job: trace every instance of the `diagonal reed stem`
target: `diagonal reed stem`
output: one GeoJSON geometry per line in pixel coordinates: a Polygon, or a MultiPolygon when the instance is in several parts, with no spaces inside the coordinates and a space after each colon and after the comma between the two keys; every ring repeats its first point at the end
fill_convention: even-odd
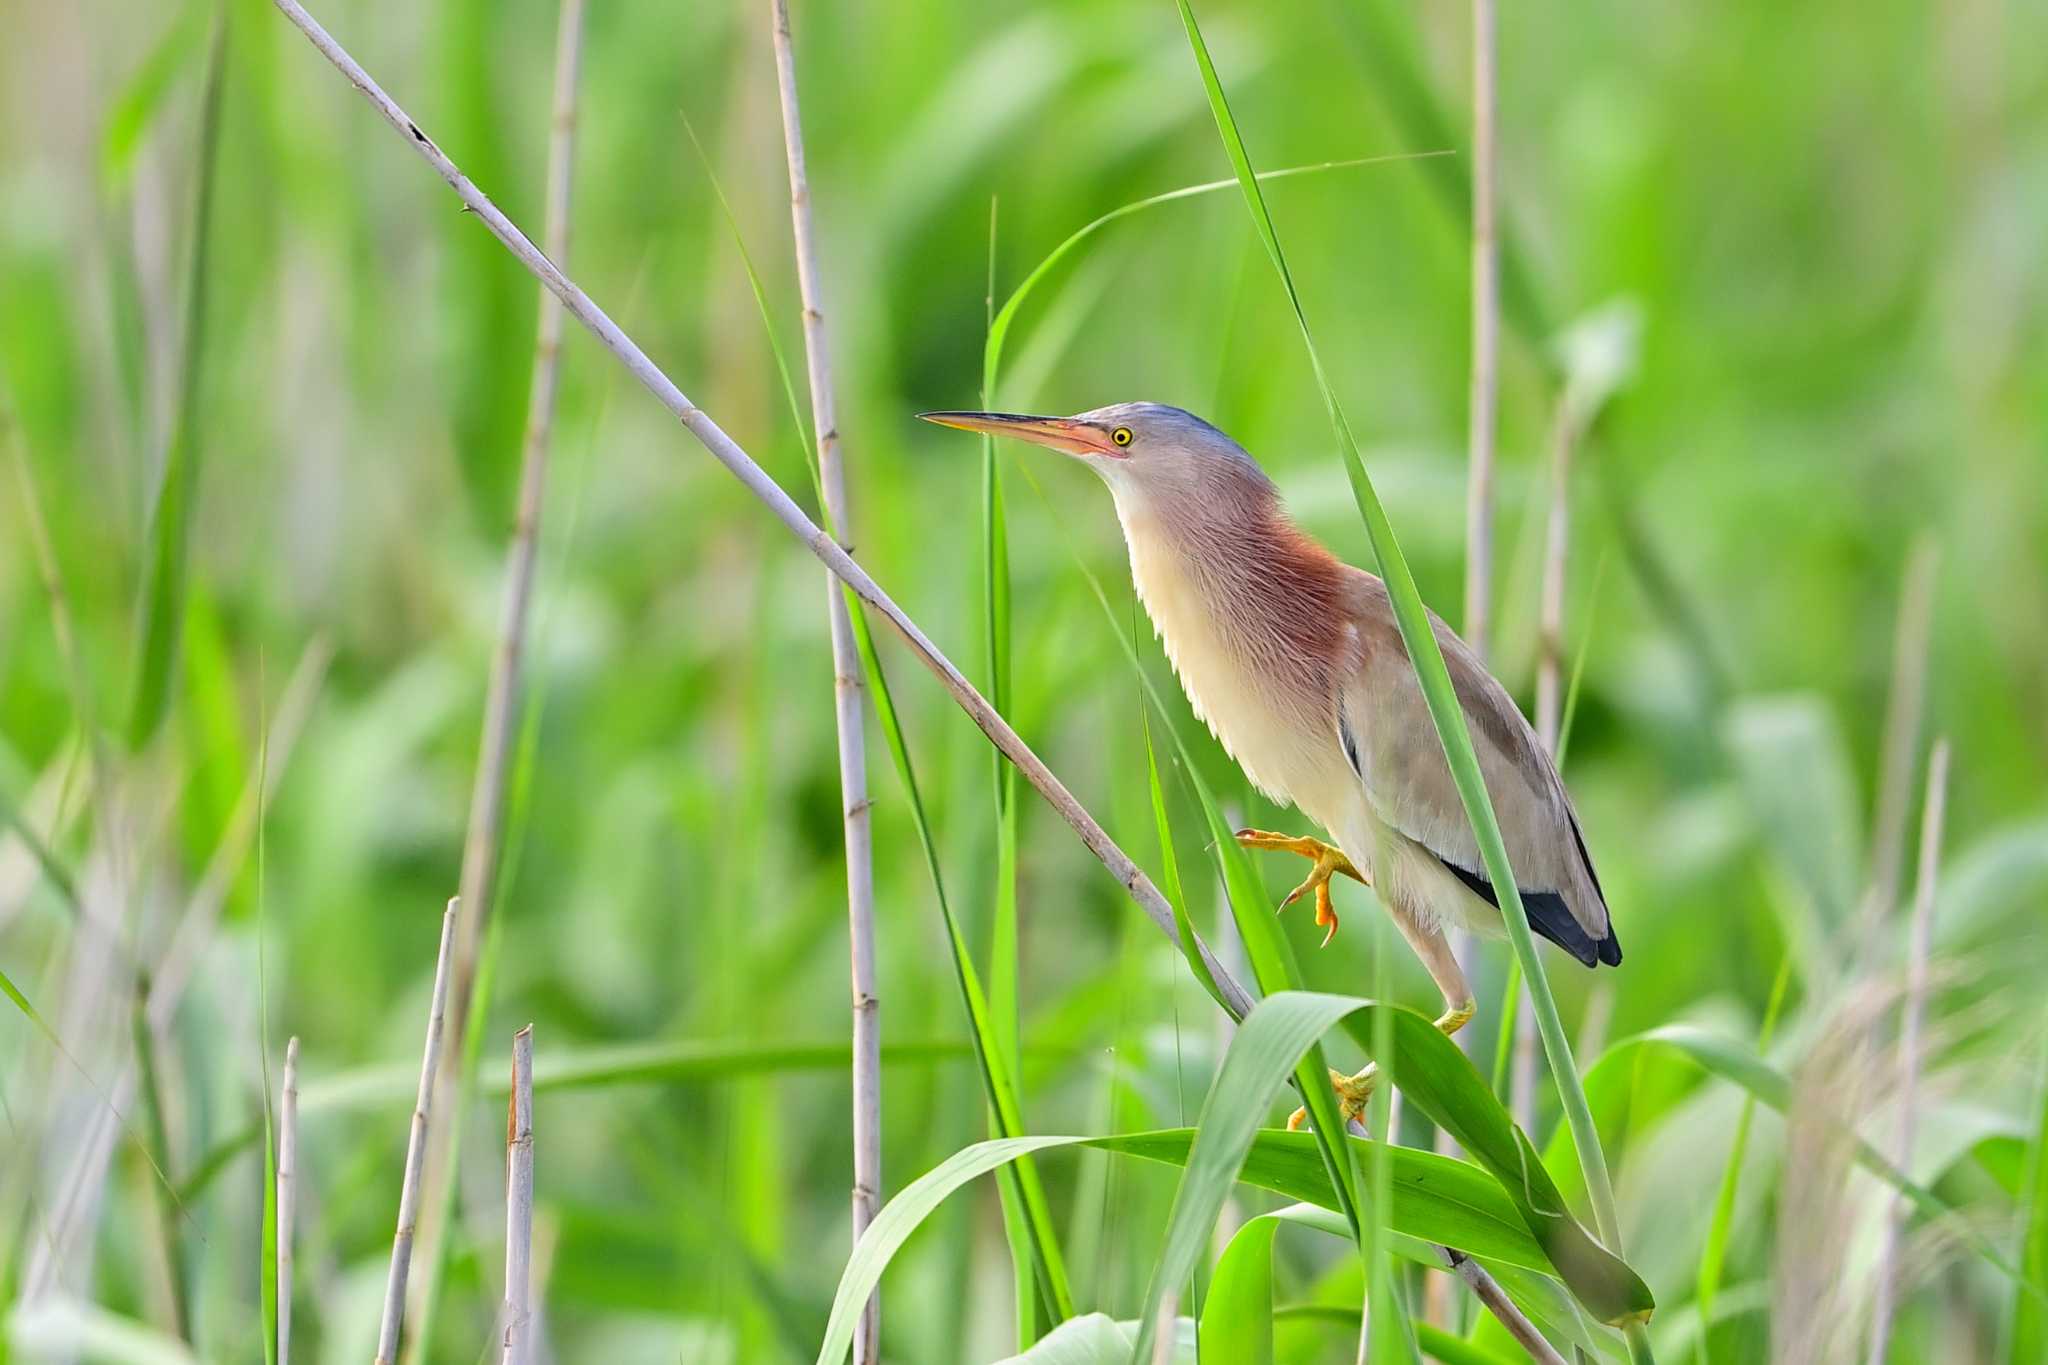
{"type": "Polygon", "coordinates": [[[396,1358],[420,1199],[420,1184],[446,1009],[452,932],[457,913],[457,901],[451,899],[443,918],[415,1109],[412,1117],[400,1197],[397,1224],[379,1332],[375,1365],[392,1365],[396,1358]]]}
{"type": "MultiPolygon", "coordinates": [[[[825,579],[833,667],[847,888],[851,995],[853,1184],[851,1194],[851,1236],[856,1245],[878,1210],[881,1187],[881,1099],[879,1001],[876,976],[871,811],[866,769],[862,669],[846,594],[829,571],[825,579]]],[[[851,525],[846,504],[846,480],[803,139],[798,86],[787,0],[771,0],[772,33],[789,181],[796,267],[802,308],[807,371],[822,504],[827,527],[842,544],[852,545],[851,525]]],[[[868,1365],[879,1358],[879,1291],[865,1306],[851,1348],[853,1365],[868,1365]]]]}
{"type": "MultiPolygon", "coordinates": [[[[1158,927],[1178,942],[1172,910],[1156,887],[940,649],[848,553],[810,518],[703,409],[697,407],[619,326],[520,231],[295,0],[273,0],[276,5],[442,178],[471,212],[635,377],[815,556],[887,622],[975,724],[1017,768],[1158,927]]],[[[1225,972],[1205,942],[1195,944],[1212,969],[1231,1012],[1241,1018],[1254,1003],[1248,992],[1225,972]]]]}
{"type": "MultiPolygon", "coordinates": [[[[563,302],[564,307],[810,551],[862,601],[882,616],[967,715],[1068,825],[1162,933],[1177,945],[1182,941],[1171,906],[1151,881],[925,633],[838,543],[817,526],[709,415],[695,405],[628,335],[497,208],[296,0],[273,0],[277,7],[371,104],[385,122],[403,137],[501,244],[563,302]]],[[[1222,1006],[1238,1020],[1249,1013],[1254,1000],[1192,929],[1193,945],[1215,981],[1222,1006]]],[[[1519,1313],[1502,1297],[1497,1308],[1512,1331],[1519,1313]]]]}

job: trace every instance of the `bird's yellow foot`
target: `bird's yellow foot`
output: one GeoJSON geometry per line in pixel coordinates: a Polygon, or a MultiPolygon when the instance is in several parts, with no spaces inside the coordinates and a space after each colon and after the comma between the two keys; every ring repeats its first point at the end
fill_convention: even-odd
{"type": "MultiPolygon", "coordinates": [[[[1348,1076],[1332,1067],[1330,1073],[1331,1083],[1338,1097],[1342,1117],[1347,1126],[1354,1122],[1363,1123],[1368,1103],[1376,1085],[1377,1069],[1375,1064],[1369,1064],[1356,1074],[1348,1076]]],[[[1288,1120],[1286,1125],[1289,1131],[1298,1131],[1309,1118],[1308,1110],[1304,1107],[1295,1110],[1288,1120]]]]}
{"type": "Polygon", "coordinates": [[[1314,838],[1282,835],[1254,829],[1241,829],[1234,836],[1242,847],[1291,852],[1309,859],[1314,865],[1308,877],[1288,894],[1279,908],[1283,910],[1311,891],[1315,894],[1315,923],[1326,930],[1321,946],[1327,946],[1338,928],[1328,885],[1331,877],[1340,873],[1369,886],[1369,880],[1340,849],[1314,838]]]}

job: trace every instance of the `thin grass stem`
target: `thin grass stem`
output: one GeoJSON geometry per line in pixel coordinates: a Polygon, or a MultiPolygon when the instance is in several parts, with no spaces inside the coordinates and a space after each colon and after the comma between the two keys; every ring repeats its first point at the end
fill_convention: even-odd
{"type": "Polygon", "coordinates": [[[458,902],[452,899],[444,913],[415,1107],[412,1118],[399,1202],[398,1217],[379,1330],[376,1365],[391,1365],[396,1359],[406,1300],[406,1285],[411,1262],[420,1195],[420,1185],[448,997],[450,955],[458,902]]]}
{"type": "MultiPolygon", "coordinates": [[[[828,572],[825,583],[833,668],[847,890],[851,998],[853,1178],[851,1196],[851,1238],[856,1245],[878,1210],[881,1190],[881,1059],[873,893],[872,809],[866,772],[863,671],[847,598],[837,579],[828,572]]],[[[771,0],[772,28],[790,193],[793,233],[821,502],[827,525],[851,553],[852,536],[829,336],[827,331],[787,0],[771,0]]],[[[879,1291],[864,1308],[851,1351],[854,1365],[866,1365],[879,1358],[879,1291]]]]}

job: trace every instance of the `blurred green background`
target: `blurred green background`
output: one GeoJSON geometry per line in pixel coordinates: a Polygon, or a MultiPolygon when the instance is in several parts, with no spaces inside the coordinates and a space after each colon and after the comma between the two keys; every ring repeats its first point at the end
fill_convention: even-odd
{"type": "MultiPolygon", "coordinates": [[[[190,549],[163,726],[131,743],[157,493],[178,430],[210,6],[0,3],[0,461],[0,965],[66,1044],[61,1055],[16,1011],[0,1013],[5,1270],[17,1327],[53,1301],[170,1324],[156,1180],[138,1148],[139,1109],[108,1134],[102,1110],[131,1053],[136,967],[162,972],[192,905],[225,895],[160,1041],[173,1184],[253,1121],[288,1034],[302,1042],[299,1356],[368,1358],[442,903],[454,893],[516,485],[536,308],[529,279],[267,4],[231,0],[190,422],[190,549]],[[31,536],[30,489],[47,526],[83,678],[74,684],[31,536]],[[342,1103],[344,1083],[385,1066],[381,1099],[342,1103]]],[[[1901,588],[1915,543],[1938,547],[1924,734],[1955,746],[1916,1172],[2007,1239],[2038,1102],[2048,882],[2048,10],[1996,1],[1693,5],[1602,3],[1501,13],[1500,158],[1511,284],[1503,353],[1494,666],[1520,699],[1532,696],[1547,456],[1563,331],[1618,304],[1641,319],[1639,358],[1578,455],[1565,637],[1587,659],[1567,770],[1629,957],[1597,982],[1550,955],[1568,1023],[1593,1046],[1681,1018],[1754,1040],[1779,965],[1798,950],[1775,1058],[1813,1098],[1887,1136],[1892,1063],[1807,1065],[1895,1004],[1905,912],[1863,905],[1901,588]]],[[[529,1019],[542,1065],[603,1044],[689,1042],[708,1060],[657,1079],[544,1092],[538,1105],[540,1263],[553,1359],[808,1360],[844,1258],[850,1154],[842,1063],[793,1067],[779,1045],[845,1045],[847,965],[829,660],[818,565],[572,325],[535,597],[527,731],[512,799],[484,1076],[529,1019]]],[[[858,551],[878,580],[975,677],[982,657],[980,469],[973,443],[914,422],[918,409],[977,406],[991,254],[998,301],[1073,229],[1128,200],[1229,174],[1170,4],[800,4],[799,63],[858,551]]],[[[570,274],[807,507],[802,450],[738,251],[685,125],[702,137],[794,364],[802,354],[766,6],[590,6],[570,274]]],[[[1302,522],[1354,563],[1371,563],[1292,318],[1233,191],[1160,207],[1105,229],[1025,305],[992,406],[1059,412],[1148,397],[1208,415],[1266,462],[1302,522]]],[[[1462,588],[1469,303],[1463,157],[1335,170],[1268,189],[1320,342],[1427,600],[1455,622],[1462,588]]],[[[1224,1035],[1179,958],[1028,792],[1020,870],[1026,1119],[1035,1132],[1102,1132],[1192,1123],[1224,1035]]],[[[1255,160],[1268,167],[1468,146],[1468,14],[1461,4],[1218,2],[1201,14],[1255,160]]],[[[1085,471],[1007,450],[1017,726],[1129,851],[1157,874],[1136,680],[1073,557],[1132,608],[1109,500],[1085,471]]],[[[538,237],[556,11],[536,2],[333,0],[315,13],[512,218],[538,237]]],[[[986,1129],[938,913],[899,789],[873,745],[883,1037],[948,1046],[885,1073],[885,1178],[891,1193],[986,1129]]],[[[1808,1349],[1799,1273],[1867,1305],[1880,1187],[1836,1172],[1839,1238],[1818,1238],[1796,1125],[1759,1110],[1732,1223],[1717,1357],[1847,1359],[1854,1337],[1808,1349]]],[[[1686,1311],[1741,1096],[1663,1061],[1637,1088],[1665,1096],[1612,1147],[1632,1259],[1658,1293],[1667,1358],[1693,1358],[1686,1311]]],[[[943,1208],[885,1282],[889,1360],[988,1360],[1012,1348],[1011,1281],[994,1192],[984,1181],[943,1208]]],[[[995,831],[985,741],[891,640],[883,639],[951,888],[985,961],[995,831]]],[[[1093,1154],[1045,1161],[1082,1307],[1136,1310],[1175,1173],[1093,1154]]],[[[201,1359],[249,1359],[257,1351],[259,1144],[175,1212],[201,1359]]],[[[472,1358],[502,1290],[497,1101],[462,1114],[465,1154],[432,1359],[472,1358]]],[[[1940,1235],[1914,1236],[1898,1359],[1991,1359],[2012,1288],[1940,1235]]],[[[1355,887],[1327,952],[1303,911],[1283,921],[1314,985],[1355,993],[1390,944],[1402,1001],[1433,1005],[1427,981],[1355,887]]],[[[1191,721],[1141,621],[1140,645],[1213,782],[1247,823],[1289,830],[1191,721]]],[[[1194,805],[1168,780],[1197,922],[1218,919],[1194,805]]],[[[1282,1237],[1283,1282],[1309,1297],[1345,1277],[1335,1250],[1282,1237]]],[[[1474,1055],[1490,1069],[1505,948],[1485,949],[1474,1055]]],[[[1344,1333],[1291,1322],[1285,1359],[1350,1359],[1344,1333]]]]}

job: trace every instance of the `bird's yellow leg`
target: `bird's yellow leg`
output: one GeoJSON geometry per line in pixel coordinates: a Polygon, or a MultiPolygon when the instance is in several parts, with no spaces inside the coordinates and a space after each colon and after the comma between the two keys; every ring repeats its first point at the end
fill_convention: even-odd
{"type": "MultiPolygon", "coordinates": [[[[1445,1008],[1433,1024],[1448,1037],[1457,1034],[1474,1016],[1476,1006],[1450,944],[1440,928],[1396,909],[1392,917],[1444,994],[1445,1008]]],[[[1349,1077],[1332,1069],[1331,1077],[1345,1122],[1362,1121],[1377,1075],[1376,1065],[1370,1064],[1349,1077]]],[[[1287,1122],[1290,1130],[1298,1129],[1307,1117],[1306,1109],[1297,1109],[1287,1122]]]]}
{"type": "Polygon", "coordinates": [[[1278,908],[1283,910],[1311,891],[1315,894],[1315,923],[1326,930],[1321,947],[1327,945],[1337,930],[1338,922],[1333,907],[1328,885],[1332,875],[1342,874],[1369,886],[1370,881],[1339,848],[1311,837],[1282,835],[1254,829],[1240,829],[1235,834],[1236,841],[1245,848],[1291,852],[1310,860],[1313,866],[1307,878],[1290,892],[1278,908]]]}

